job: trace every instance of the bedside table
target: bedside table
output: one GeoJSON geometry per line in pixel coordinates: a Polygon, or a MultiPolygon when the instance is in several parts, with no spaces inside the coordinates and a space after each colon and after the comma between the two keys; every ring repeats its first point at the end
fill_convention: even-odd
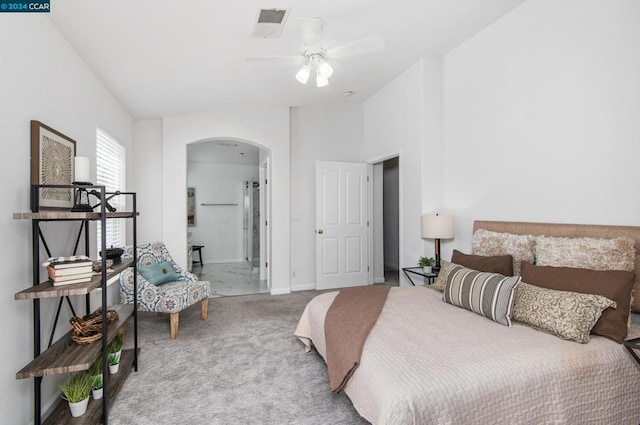
{"type": "Polygon", "coordinates": [[[401,268],[407,278],[413,286],[417,286],[413,279],[421,280],[422,283],[418,283],[418,285],[430,285],[434,283],[436,278],[438,275],[439,270],[435,270],[430,274],[425,274],[422,267],[409,267],[405,268],[401,268]]]}
{"type": "Polygon", "coordinates": [[[623,342],[624,345],[636,362],[640,364],[640,358],[639,353],[637,353],[633,350],[640,350],[640,338],[635,338],[633,339],[627,340],[623,342]]]}

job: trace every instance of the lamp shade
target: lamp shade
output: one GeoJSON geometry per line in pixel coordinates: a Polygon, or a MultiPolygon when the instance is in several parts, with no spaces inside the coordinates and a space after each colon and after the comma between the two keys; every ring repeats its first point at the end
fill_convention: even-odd
{"type": "Polygon", "coordinates": [[[423,215],[421,219],[421,230],[422,238],[429,239],[450,239],[454,238],[455,232],[454,217],[449,215],[423,215]]]}
{"type": "Polygon", "coordinates": [[[74,159],[74,182],[90,182],[90,159],[87,157],[76,156],[74,159]]]}
{"type": "Polygon", "coordinates": [[[318,66],[317,71],[318,75],[322,77],[327,79],[331,77],[333,74],[333,69],[327,62],[323,62],[319,65],[318,66]]]}
{"type": "Polygon", "coordinates": [[[306,84],[309,78],[311,70],[311,66],[307,64],[305,64],[298,72],[296,75],[296,79],[302,84],[306,84]]]}
{"type": "Polygon", "coordinates": [[[318,72],[316,76],[316,81],[317,87],[324,87],[328,85],[329,83],[329,82],[328,78],[324,77],[318,72]]]}

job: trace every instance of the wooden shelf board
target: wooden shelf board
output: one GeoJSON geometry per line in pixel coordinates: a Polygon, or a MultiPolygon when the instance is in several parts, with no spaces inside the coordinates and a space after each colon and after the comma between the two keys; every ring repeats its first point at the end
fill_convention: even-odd
{"type": "MultiPolygon", "coordinates": [[[[14,297],[16,300],[25,299],[47,298],[54,297],[71,296],[84,295],[101,286],[101,274],[92,277],[90,282],[58,286],[55,286],[48,280],[40,284],[16,293],[14,297]]],[[[107,274],[107,280],[133,265],[133,259],[124,259],[119,263],[112,265],[113,272],[107,274]]]]}
{"type": "MultiPolygon", "coordinates": [[[[95,360],[100,356],[102,349],[102,339],[91,344],[81,345],[71,341],[72,331],[70,331],[55,342],[52,346],[48,348],[16,374],[16,379],[21,379],[87,370],[95,360]]],[[[113,309],[118,313],[119,319],[109,323],[107,331],[109,342],[113,339],[121,327],[125,325],[128,319],[133,313],[133,304],[121,304],[109,307],[107,309],[113,309]]]]}
{"type": "MultiPolygon", "coordinates": [[[[67,401],[61,399],[51,414],[46,419],[43,424],[45,425],[72,424],[86,424],[90,425],[102,423],[102,417],[103,399],[97,400],[91,398],[86,412],[83,416],[76,418],[71,417],[67,401]]],[[[122,351],[120,367],[117,374],[108,376],[108,404],[110,408],[113,404],[114,398],[121,388],[133,368],[133,359],[134,361],[133,349],[122,351]]],[[[139,347],[137,351],[139,358],[140,352],[139,347]]]]}
{"type": "MultiPolygon", "coordinates": [[[[101,220],[101,212],[81,212],[59,211],[41,211],[35,213],[31,212],[17,213],[12,214],[14,219],[50,220],[101,220]]],[[[130,218],[134,216],[134,212],[106,212],[106,218],[130,218]]],[[[139,213],[135,213],[135,215],[139,215],[139,213]]]]}

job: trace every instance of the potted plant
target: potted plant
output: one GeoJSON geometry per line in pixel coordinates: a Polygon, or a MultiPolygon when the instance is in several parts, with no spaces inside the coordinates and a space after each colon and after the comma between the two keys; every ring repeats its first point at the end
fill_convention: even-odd
{"type": "Polygon", "coordinates": [[[116,353],[111,353],[108,355],[109,369],[109,370],[111,374],[115,374],[118,372],[119,368],[119,359],[116,353]]]}
{"type": "Polygon", "coordinates": [[[88,371],[89,375],[95,380],[98,377],[102,378],[103,368],[102,358],[100,357],[92,364],[88,371]]]}
{"type": "Polygon", "coordinates": [[[94,378],[92,390],[92,395],[95,400],[101,399],[103,396],[103,377],[101,373],[94,378]]]}
{"type": "Polygon", "coordinates": [[[72,417],[78,417],[83,415],[87,411],[87,406],[93,383],[91,376],[86,372],[82,372],[69,376],[66,380],[59,384],[59,386],[62,392],[62,398],[68,402],[72,417]]]}
{"type": "Polygon", "coordinates": [[[123,338],[121,334],[117,334],[108,346],[108,353],[111,354],[115,354],[117,357],[118,364],[119,363],[123,344],[123,338]]]}
{"type": "Polygon", "coordinates": [[[435,264],[435,259],[431,257],[427,257],[421,256],[423,257],[420,257],[418,262],[418,266],[423,267],[423,270],[424,274],[432,274],[432,268],[435,264]]]}

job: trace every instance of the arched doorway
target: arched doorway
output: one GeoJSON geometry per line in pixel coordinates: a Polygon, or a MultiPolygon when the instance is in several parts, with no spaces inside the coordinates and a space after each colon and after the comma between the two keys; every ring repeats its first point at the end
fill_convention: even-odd
{"type": "Polygon", "coordinates": [[[248,141],[232,138],[213,138],[187,144],[187,192],[191,207],[187,219],[187,240],[190,256],[187,263],[194,266],[192,271],[202,279],[210,281],[212,296],[228,296],[270,292],[270,276],[268,272],[270,237],[267,224],[269,212],[268,167],[270,151],[259,145],[248,141]]]}

